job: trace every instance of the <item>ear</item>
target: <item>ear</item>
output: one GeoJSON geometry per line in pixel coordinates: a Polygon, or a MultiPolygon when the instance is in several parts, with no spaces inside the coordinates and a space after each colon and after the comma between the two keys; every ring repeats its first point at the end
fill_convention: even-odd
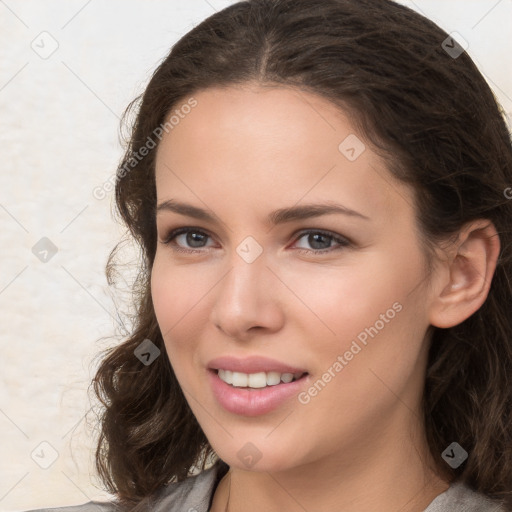
{"type": "Polygon", "coordinates": [[[436,273],[436,284],[433,288],[434,295],[431,301],[429,312],[429,320],[432,325],[442,328],[448,328],[457,325],[465,320],[481,307],[488,295],[492,278],[495,270],[500,249],[500,243],[498,234],[492,222],[488,220],[480,219],[469,223],[462,228],[457,239],[446,251],[448,258],[442,262],[436,273]]]}

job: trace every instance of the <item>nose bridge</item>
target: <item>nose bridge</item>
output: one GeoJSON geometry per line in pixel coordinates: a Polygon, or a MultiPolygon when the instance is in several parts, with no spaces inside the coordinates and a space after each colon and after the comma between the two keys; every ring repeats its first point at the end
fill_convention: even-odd
{"type": "Polygon", "coordinates": [[[241,243],[231,255],[229,262],[230,269],[223,277],[218,285],[211,313],[211,319],[214,325],[230,337],[243,338],[252,327],[258,327],[273,330],[278,329],[283,319],[275,291],[275,279],[268,268],[266,259],[262,252],[255,257],[249,240],[248,245],[241,243]]]}

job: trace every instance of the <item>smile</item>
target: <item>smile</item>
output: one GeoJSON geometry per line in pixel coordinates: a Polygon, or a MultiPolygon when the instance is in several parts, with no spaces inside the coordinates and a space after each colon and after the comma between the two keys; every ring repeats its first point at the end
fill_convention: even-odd
{"type": "Polygon", "coordinates": [[[269,386],[274,386],[283,383],[288,383],[300,379],[305,374],[304,372],[290,373],[281,373],[272,371],[268,372],[259,372],[250,374],[222,369],[218,368],[218,377],[224,382],[234,387],[251,388],[263,388],[269,386]]]}

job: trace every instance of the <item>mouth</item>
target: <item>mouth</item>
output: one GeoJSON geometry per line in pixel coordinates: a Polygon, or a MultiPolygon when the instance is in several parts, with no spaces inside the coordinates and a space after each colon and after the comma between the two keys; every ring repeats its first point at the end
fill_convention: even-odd
{"type": "Polygon", "coordinates": [[[267,372],[245,373],[219,368],[217,369],[210,369],[210,371],[216,374],[220,380],[234,388],[239,388],[251,390],[265,388],[293,382],[303,379],[310,374],[301,371],[293,373],[287,372],[282,372],[271,371],[267,372]]]}
{"type": "Polygon", "coordinates": [[[218,404],[226,411],[232,414],[253,417],[267,414],[291,401],[310,384],[311,376],[308,372],[285,365],[265,365],[273,367],[272,371],[262,371],[261,366],[249,369],[252,373],[247,373],[233,370],[236,363],[229,365],[233,368],[229,370],[221,366],[208,368],[209,383],[213,394],[218,404]]]}

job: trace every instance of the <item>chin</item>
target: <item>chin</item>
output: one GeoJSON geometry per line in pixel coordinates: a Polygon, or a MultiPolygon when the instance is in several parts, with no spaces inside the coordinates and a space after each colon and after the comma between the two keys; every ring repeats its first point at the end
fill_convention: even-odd
{"type": "Polygon", "coordinates": [[[253,443],[249,441],[242,444],[241,448],[237,450],[224,450],[216,451],[219,457],[231,467],[244,471],[263,472],[268,472],[272,473],[285,471],[290,469],[300,464],[295,460],[291,460],[291,454],[276,451],[275,447],[268,447],[270,446],[261,447],[261,443],[253,443]]]}

